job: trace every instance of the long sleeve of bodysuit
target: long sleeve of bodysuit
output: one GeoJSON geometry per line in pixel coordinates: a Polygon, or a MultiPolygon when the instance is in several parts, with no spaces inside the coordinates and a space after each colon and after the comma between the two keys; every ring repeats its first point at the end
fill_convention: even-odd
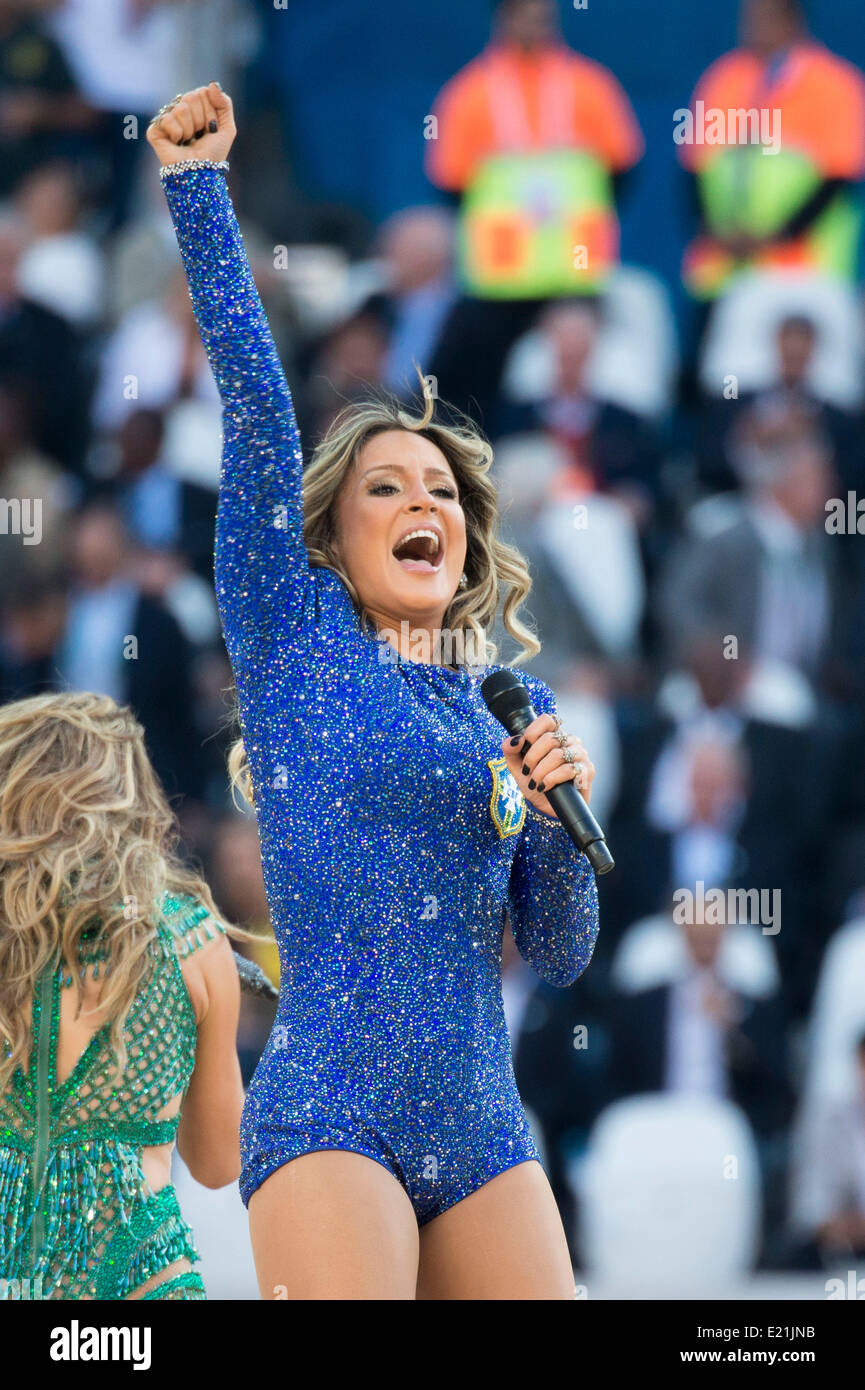
{"type": "MultiPolygon", "coordinates": [[[[517,1092],[501,995],[501,928],[508,907],[519,948],[543,976],[563,985],[587,963],[598,926],[593,872],[557,823],[529,811],[517,830],[520,798],[502,774],[499,726],[482,699],[479,673],[419,662],[382,660],[382,644],[362,621],[348,587],[333,567],[311,565],[304,545],[301,454],[291,399],[251,274],[222,173],[202,170],[166,176],[166,189],[201,334],[222,396],[225,434],[216,541],[217,593],[253,782],[263,875],[280,958],[278,1021],[250,1084],[241,1127],[243,1201],[283,1162],[323,1149],[348,1149],[383,1163],[402,1184],[423,1224],[507,1168],[539,1156],[517,1092]]],[[[537,709],[548,709],[553,696],[531,684],[537,709]]]]}
{"type": "Polygon", "coordinates": [[[189,170],[165,180],[165,191],[187,277],[195,316],[223,404],[223,457],[216,530],[215,561],[216,593],[228,651],[236,668],[262,658],[289,632],[313,618],[314,585],[304,544],[301,490],[302,453],[291,396],[248,261],[224,176],[219,170],[189,170]]]}
{"type": "MultiPolygon", "coordinates": [[[[546,982],[558,986],[567,986],[578,978],[590,961],[599,931],[598,895],[595,874],[586,856],[574,846],[560,822],[526,803],[526,819],[511,869],[508,897],[508,911],[513,935],[521,955],[546,982]]],[[[532,703],[537,713],[554,713],[554,698],[549,688],[536,678],[524,678],[533,696],[532,703]]]]}
{"type": "MultiPolygon", "coordinates": [[[[310,568],[303,536],[302,457],[291,397],[247,259],[223,174],[199,169],[166,178],[165,190],[189,284],[194,312],[224,406],[224,446],[216,534],[216,592],[226,643],[238,683],[251,752],[260,758],[262,776],[270,774],[270,761],[281,766],[289,736],[297,739],[297,720],[289,733],[280,724],[274,753],[269,751],[270,727],[285,716],[287,664],[301,648],[307,653],[325,603],[336,618],[339,640],[318,642],[308,671],[345,657],[356,627],[347,593],[331,571],[310,568]]],[[[588,964],[597,931],[597,893],[593,871],[557,822],[528,809],[509,879],[509,911],[518,948],[543,978],[565,985],[588,964]]],[[[354,728],[365,685],[357,681],[346,686],[347,708],[323,707],[319,717],[338,720],[340,728],[354,728]]],[[[293,844],[299,844],[302,830],[300,785],[295,796],[266,794],[282,835],[282,817],[290,804],[293,844]]],[[[326,794],[312,750],[294,748],[305,795],[314,783],[319,798],[326,794]]],[[[418,718],[416,708],[399,703],[390,714],[390,730],[418,718]]],[[[553,695],[542,683],[529,679],[538,712],[552,708],[553,695]]],[[[377,667],[381,702],[395,701],[397,689],[386,669],[377,667]]],[[[343,777],[356,780],[359,766],[353,758],[343,777]]],[[[281,857],[274,860],[274,877],[286,868],[281,857]]],[[[428,679],[419,665],[415,678],[424,681],[428,679]]],[[[333,767],[328,764],[328,776],[337,785],[333,767]]],[[[410,835],[424,830],[413,823],[410,835]]]]}

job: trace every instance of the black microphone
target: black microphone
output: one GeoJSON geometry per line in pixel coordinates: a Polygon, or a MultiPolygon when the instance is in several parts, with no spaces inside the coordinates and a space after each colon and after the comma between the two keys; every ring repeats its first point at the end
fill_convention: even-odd
{"type": "MultiPolygon", "coordinates": [[[[545,794],[573,843],[585,853],[597,875],[608,873],[614,866],[614,861],[606,844],[603,832],[573,782],[552,786],[545,794]]],[[[538,717],[531,703],[529,692],[510,670],[501,670],[487,677],[481,684],[481,693],[489,710],[513,737],[520,734],[538,717]]]]}

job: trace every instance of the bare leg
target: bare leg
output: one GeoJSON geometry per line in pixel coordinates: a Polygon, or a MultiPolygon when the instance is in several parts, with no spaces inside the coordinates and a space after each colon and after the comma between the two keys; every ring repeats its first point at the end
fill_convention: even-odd
{"type": "Polygon", "coordinates": [[[575,1298],[574,1276],[560,1216],[546,1175],[537,1161],[528,1161],[510,1168],[420,1229],[420,1259],[417,1298],[427,1300],[566,1300],[575,1298]]]}
{"type": "Polygon", "coordinates": [[[297,1300],[414,1300],[417,1285],[418,1227],[411,1203],[397,1180],[380,1164],[362,1155],[341,1150],[306,1154],[278,1168],[251,1197],[248,1208],[253,1251],[262,1298],[297,1300]]]}

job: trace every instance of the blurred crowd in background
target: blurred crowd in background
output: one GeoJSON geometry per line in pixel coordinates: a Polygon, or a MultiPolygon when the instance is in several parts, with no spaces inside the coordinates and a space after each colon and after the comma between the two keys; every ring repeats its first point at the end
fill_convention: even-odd
{"type": "MultiPolygon", "coordinates": [[[[230,799],[224,757],[235,735],[230,675],[211,584],[221,427],[218,397],[198,336],[145,125],[174,92],[217,76],[235,97],[239,129],[229,180],[249,253],[295,398],[307,458],[341,406],[380,388],[417,401],[417,362],[443,404],[467,412],[494,442],[504,532],[527,556],[535,584],[528,604],[544,647],[530,667],[555,689],[565,726],[580,734],[598,770],[592,801],[618,865],[600,884],[602,931],[592,968],[568,991],[540,984],[506,939],[504,989],[517,1073],[579,1263],[616,1250],[604,1182],[635,1194],[627,1235],[657,1260],[675,1238],[680,1193],[718,1190],[700,1166],[706,1151],[737,1155],[742,1167],[720,1202],[708,1199],[703,1256],[786,1271],[848,1267],[865,1254],[865,573],[857,500],[865,497],[865,328],[860,248],[865,150],[865,73],[823,45],[795,0],[744,0],[737,47],[694,79],[691,128],[682,117],[692,91],[666,93],[682,192],[658,217],[693,219],[678,283],[619,253],[619,215],[647,140],[622,81],[561,31],[553,0],[478,1],[490,43],[417,96],[414,155],[429,194],[377,221],[364,209],[303,187],[304,143],[257,74],[292,37],[292,6],[237,0],[0,0],[0,499],[41,499],[41,541],[6,533],[0,543],[0,700],[60,687],[102,690],[135,708],[184,835],[229,919],[268,930],[254,818],[230,799]],[[702,923],[673,894],[756,889],[780,905],[775,916],[702,923]],[[770,115],[746,137],[699,123],[747,109],[770,115]]],[[[271,1026],[267,1006],[245,1004],[240,1045],[248,1079],[271,1026]]],[[[258,958],[276,976],[276,949],[263,943],[258,958]]],[[[387,111],[387,83],[373,97],[387,111]]]]}

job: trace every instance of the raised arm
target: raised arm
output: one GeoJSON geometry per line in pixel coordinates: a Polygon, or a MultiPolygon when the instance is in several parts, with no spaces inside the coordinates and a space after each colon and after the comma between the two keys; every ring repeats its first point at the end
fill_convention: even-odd
{"type": "MultiPolygon", "coordinates": [[[[258,660],[291,629],[303,623],[313,602],[311,576],[304,542],[301,492],[302,452],[290,393],[252,274],[222,170],[179,168],[163,173],[163,183],[189,285],[194,312],[224,407],[224,448],[216,531],[215,567],[216,591],[228,649],[234,663],[258,660]]],[[[197,160],[224,161],[236,134],[231,100],[215,82],[186,94],[151,123],[147,137],[164,167],[197,160]]]]}

